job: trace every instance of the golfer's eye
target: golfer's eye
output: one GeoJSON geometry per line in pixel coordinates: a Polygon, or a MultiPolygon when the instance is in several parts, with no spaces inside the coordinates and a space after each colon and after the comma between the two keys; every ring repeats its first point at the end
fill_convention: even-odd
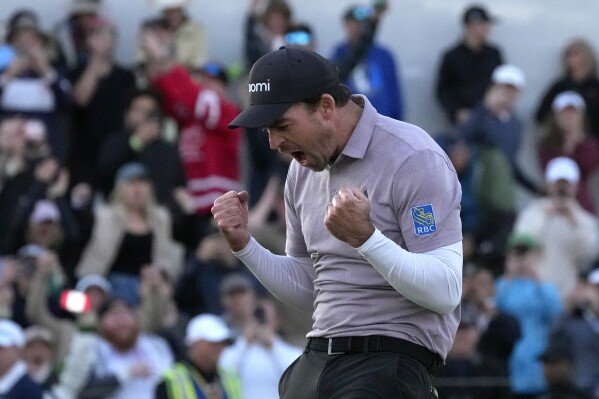
{"type": "Polygon", "coordinates": [[[268,134],[272,134],[284,131],[286,131],[290,125],[291,124],[283,124],[279,125],[276,125],[266,128],[266,130],[268,134]]]}

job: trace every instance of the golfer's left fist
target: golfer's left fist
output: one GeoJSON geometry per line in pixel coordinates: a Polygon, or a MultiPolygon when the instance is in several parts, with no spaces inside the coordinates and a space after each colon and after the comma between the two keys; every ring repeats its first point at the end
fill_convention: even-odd
{"type": "Polygon", "coordinates": [[[368,197],[357,187],[352,189],[342,189],[333,197],[327,207],[324,220],[325,225],[329,232],[338,239],[347,243],[353,247],[358,247],[368,240],[375,230],[370,218],[370,203],[368,197]]]}

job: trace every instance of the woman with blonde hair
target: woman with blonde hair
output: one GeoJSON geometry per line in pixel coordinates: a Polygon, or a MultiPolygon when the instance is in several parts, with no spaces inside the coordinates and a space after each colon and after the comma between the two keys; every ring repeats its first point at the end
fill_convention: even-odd
{"type": "Polygon", "coordinates": [[[551,114],[553,101],[558,94],[570,90],[578,92],[584,99],[586,104],[586,113],[589,124],[589,132],[596,137],[599,137],[599,80],[597,76],[597,59],[594,50],[588,41],[582,38],[574,38],[568,42],[562,53],[563,72],[561,77],[551,85],[544,95],[536,113],[536,119],[538,123],[543,123],[547,122],[551,114]]]}
{"type": "Polygon", "coordinates": [[[117,173],[115,186],[109,205],[100,207],[96,212],[92,236],[83,253],[81,260],[76,269],[76,274],[79,278],[92,274],[106,276],[113,286],[113,294],[124,298],[134,305],[139,301],[138,289],[140,272],[148,266],[165,270],[171,278],[176,279],[183,259],[183,249],[172,239],[172,221],[167,209],[156,204],[153,197],[152,188],[146,168],[138,163],[129,163],[121,167],[117,173]]]}

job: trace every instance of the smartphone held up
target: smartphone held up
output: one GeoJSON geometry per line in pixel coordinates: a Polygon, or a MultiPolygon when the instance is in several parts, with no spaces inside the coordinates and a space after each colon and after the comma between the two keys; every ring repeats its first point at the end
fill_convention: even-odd
{"type": "Polygon", "coordinates": [[[91,301],[89,296],[83,292],[74,290],[66,290],[61,293],[60,300],[60,307],[65,310],[77,314],[84,313],[88,312],[91,308],[91,301]]]}

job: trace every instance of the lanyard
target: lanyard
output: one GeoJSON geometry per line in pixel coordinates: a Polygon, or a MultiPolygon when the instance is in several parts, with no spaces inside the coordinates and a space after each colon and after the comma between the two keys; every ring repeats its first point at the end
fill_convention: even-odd
{"type": "Polygon", "coordinates": [[[194,370],[192,370],[192,382],[196,395],[197,399],[228,399],[225,391],[220,383],[216,382],[212,384],[208,384],[201,375],[194,370]],[[209,389],[211,388],[210,385],[217,386],[221,394],[218,398],[208,397],[204,392],[200,384],[209,389]]]}

